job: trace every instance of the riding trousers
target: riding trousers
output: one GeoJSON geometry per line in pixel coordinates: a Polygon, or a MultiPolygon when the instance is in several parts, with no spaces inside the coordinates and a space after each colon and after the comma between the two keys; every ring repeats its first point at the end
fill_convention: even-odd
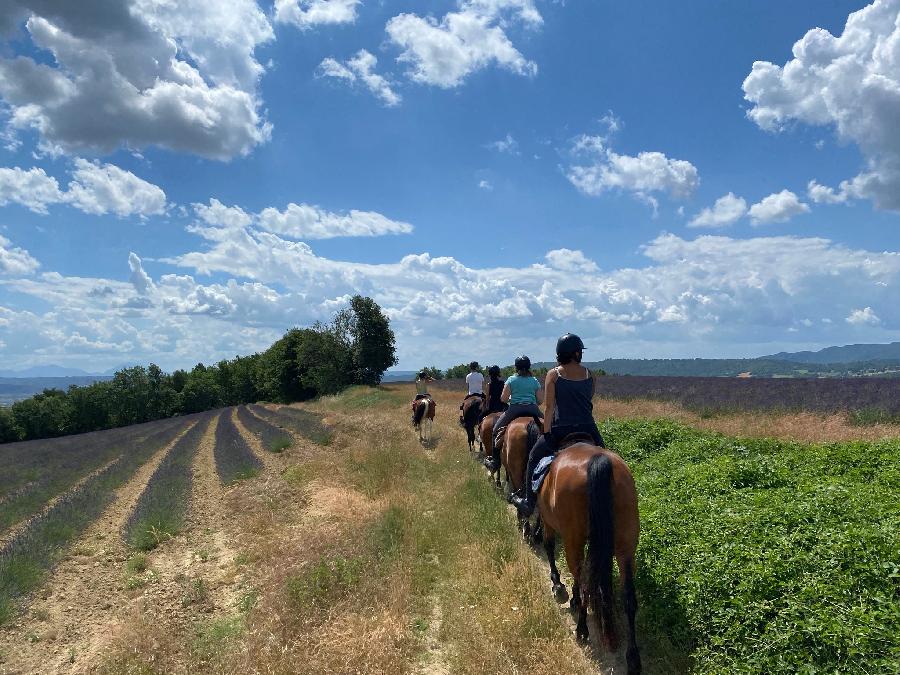
{"type": "Polygon", "coordinates": [[[552,427],[550,434],[543,434],[530,451],[526,471],[525,489],[528,497],[532,497],[532,479],[535,468],[542,458],[555,455],[558,451],[559,446],[565,438],[571,434],[578,433],[589,434],[593,439],[594,443],[600,447],[606,447],[595,421],[586,423],[552,427]]]}
{"type": "Polygon", "coordinates": [[[536,404],[530,403],[528,404],[516,404],[510,405],[500,418],[495,422],[494,427],[495,431],[507,426],[510,422],[519,417],[536,417],[543,418],[543,413],[536,404]]]}

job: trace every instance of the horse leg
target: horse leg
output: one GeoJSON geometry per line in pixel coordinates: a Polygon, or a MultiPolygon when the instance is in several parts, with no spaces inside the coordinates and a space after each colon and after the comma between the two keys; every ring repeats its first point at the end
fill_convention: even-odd
{"type": "Polygon", "coordinates": [[[576,637],[579,642],[586,643],[589,637],[587,618],[588,599],[584,591],[585,585],[582,581],[583,559],[586,536],[584,532],[570,533],[577,536],[563,536],[568,567],[575,581],[573,588],[572,602],[575,606],[570,605],[575,613],[576,625],[576,637]]]}
{"type": "Polygon", "coordinates": [[[628,621],[628,644],[626,654],[626,659],[628,671],[628,675],[638,675],[642,669],[641,661],[636,640],[636,623],[637,601],[634,579],[634,573],[635,565],[633,557],[626,559],[617,557],[621,574],[625,609],[628,621]]]}
{"type": "Polygon", "coordinates": [[[552,584],[552,590],[557,603],[565,603],[569,598],[565,586],[561,581],[559,571],[556,564],[555,554],[556,550],[556,534],[549,526],[543,525],[544,532],[543,537],[543,541],[545,550],[550,568],[550,576],[552,584]]]}

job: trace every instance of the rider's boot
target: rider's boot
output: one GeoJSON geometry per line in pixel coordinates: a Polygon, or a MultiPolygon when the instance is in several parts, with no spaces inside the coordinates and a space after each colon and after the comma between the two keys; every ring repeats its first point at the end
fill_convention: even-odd
{"type": "Polygon", "coordinates": [[[506,428],[501,428],[496,432],[493,444],[492,455],[490,458],[486,458],[483,463],[487,468],[493,472],[495,472],[499,470],[501,466],[501,455],[502,441],[504,436],[503,432],[506,428]]]}
{"type": "Polygon", "coordinates": [[[527,462],[524,485],[524,496],[516,495],[512,497],[511,502],[517,509],[521,517],[529,517],[533,512],[535,508],[536,496],[533,490],[533,486],[532,482],[535,466],[538,460],[535,452],[535,448],[532,448],[527,462]]]}

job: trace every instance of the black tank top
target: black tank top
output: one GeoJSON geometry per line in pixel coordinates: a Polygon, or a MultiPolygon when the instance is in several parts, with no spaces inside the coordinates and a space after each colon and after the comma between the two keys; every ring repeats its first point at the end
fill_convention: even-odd
{"type": "Polygon", "coordinates": [[[489,399],[489,409],[496,410],[501,409],[503,404],[500,399],[504,386],[504,380],[498,378],[497,380],[492,379],[490,380],[488,393],[489,399]]]}
{"type": "Polygon", "coordinates": [[[563,378],[560,373],[555,382],[555,406],[553,426],[568,426],[593,423],[592,406],[592,398],[594,391],[593,377],[588,369],[588,377],[583,380],[571,380],[563,378]]]}

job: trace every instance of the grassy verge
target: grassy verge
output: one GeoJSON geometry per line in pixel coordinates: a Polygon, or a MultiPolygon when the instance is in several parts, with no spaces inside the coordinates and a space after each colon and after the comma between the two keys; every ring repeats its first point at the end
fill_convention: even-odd
{"type": "Polygon", "coordinates": [[[693,656],[695,672],[896,672],[900,650],[900,477],[900,441],[805,444],[767,439],[739,439],[697,430],[666,420],[606,421],[601,429],[608,444],[622,454],[634,471],[641,500],[642,533],[638,581],[643,620],[662,627],[679,647],[693,656]]]}
{"type": "Polygon", "coordinates": [[[0,552],[0,626],[16,615],[17,602],[39,586],[47,573],[63,554],[65,547],[78,537],[102,512],[112,500],[116,492],[153,453],[170,442],[184,428],[183,423],[162,430],[137,443],[117,461],[91,478],[36,518],[0,552]]]}
{"type": "Polygon", "coordinates": [[[170,537],[180,531],[187,511],[192,481],[191,465],[210,421],[216,422],[211,414],[202,416],[192,428],[179,439],[166,455],[148,482],[125,526],[123,535],[128,544],[138,550],[151,550],[170,537]]]}

